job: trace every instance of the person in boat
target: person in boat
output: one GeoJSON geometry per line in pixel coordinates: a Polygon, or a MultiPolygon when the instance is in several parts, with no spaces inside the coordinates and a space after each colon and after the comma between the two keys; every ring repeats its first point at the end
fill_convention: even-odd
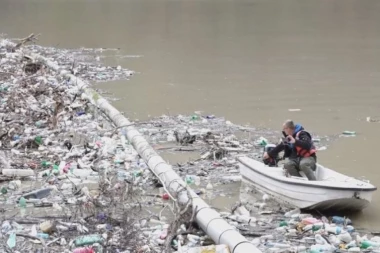
{"type": "Polygon", "coordinates": [[[283,125],[283,133],[285,137],[283,141],[270,151],[264,153],[263,159],[273,158],[277,157],[280,152],[284,150],[284,157],[289,158],[284,167],[291,176],[301,177],[299,172],[303,171],[309,180],[316,180],[314,172],[316,168],[316,149],[314,146],[311,135],[300,125],[295,123],[291,120],[287,120],[283,125]]]}

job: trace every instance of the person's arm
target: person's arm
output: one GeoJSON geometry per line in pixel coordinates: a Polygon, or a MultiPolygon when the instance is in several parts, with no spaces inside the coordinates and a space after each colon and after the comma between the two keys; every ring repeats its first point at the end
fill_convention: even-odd
{"type": "Polygon", "coordinates": [[[308,134],[303,132],[299,134],[299,139],[297,140],[295,140],[295,145],[302,148],[303,149],[310,150],[312,146],[312,140],[308,134]]]}
{"type": "Polygon", "coordinates": [[[268,154],[271,158],[275,158],[278,154],[279,153],[284,150],[285,146],[282,142],[279,144],[274,148],[268,152],[268,154]]]}

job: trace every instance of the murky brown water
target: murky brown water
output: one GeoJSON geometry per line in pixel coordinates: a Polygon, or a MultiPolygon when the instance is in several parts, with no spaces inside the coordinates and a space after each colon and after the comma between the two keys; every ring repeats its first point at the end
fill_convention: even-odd
{"type": "MultiPolygon", "coordinates": [[[[340,139],[319,155],[319,161],[323,164],[353,176],[366,176],[375,184],[380,185],[376,150],[380,134],[380,124],[365,122],[367,116],[380,117],[380,25],[380,1],[376,0],[178,0],[91,1],[78,0],[0,0],[0,31],[15,37],[24,37],[32,32],[42,33],[41,44],[63,47],[120,47],[123,54],[140,55],[144,57],[109,60],[114,64],[119,64],[140,72],[130,81],[115,82],[104,87],[124,99],[115,103],[118,108],[129,113],[131,117],[141,119],[166,113],[191,113],[196,110],[224,116],[234,122],[271,127],[279,130],[284,119],[292,118],[303,123],[308,129],[321,134],[335,134],[345,130],[354,130],[358,132],[357,137],[340,139]],[[288,112],[288,108],[300,108],[301,112],[288,112]]],[[[373,205],[357,219],[362,226],[379,229],[380,194],[376,194],[373,205]]]]}

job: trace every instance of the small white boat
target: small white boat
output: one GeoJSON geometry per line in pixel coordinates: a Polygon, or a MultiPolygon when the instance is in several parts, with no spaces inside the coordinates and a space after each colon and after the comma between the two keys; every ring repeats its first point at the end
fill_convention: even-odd
{"type": "Polygon", "coordinates": [[[279,201],[301,209],[327,211],[327,210],[340,211],[348,211],[346,210],[358,211],[364,209],[371,201],[373,192],[378,189],[368,182],[356,179],[342,174],[317,164],[316,175],[317,181],[309,181],[301,172],[302,177],[286,177],[282,167],[270,167],[261,162],[255,160],[245,156],[237,157],[239,163],[240,171],[244,181],[247,181],[257,188],[274,197],[279,201]]]}

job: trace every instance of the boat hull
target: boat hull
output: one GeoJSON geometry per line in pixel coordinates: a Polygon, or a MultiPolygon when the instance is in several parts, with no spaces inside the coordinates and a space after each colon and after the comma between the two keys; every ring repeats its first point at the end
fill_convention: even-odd
{"type": "Polygon", "coordinates": [[[345,188],[339,187],[335,188],[322,185],[308,185],[309,180],[301,183],[294,183],[268,176],[260,170],[256,170],[244,162],[240,161],[239,165],[243,180],[251,184],[256,188],[265,192],[274,197],[279,201],[301,209],[317,210],[324,211],[332,210],[337,211],[358,211],[367,207],[370,203],[372,199],[372,194],[377,188],[363,190],[359,187],[349,187],[345,188]]]}

